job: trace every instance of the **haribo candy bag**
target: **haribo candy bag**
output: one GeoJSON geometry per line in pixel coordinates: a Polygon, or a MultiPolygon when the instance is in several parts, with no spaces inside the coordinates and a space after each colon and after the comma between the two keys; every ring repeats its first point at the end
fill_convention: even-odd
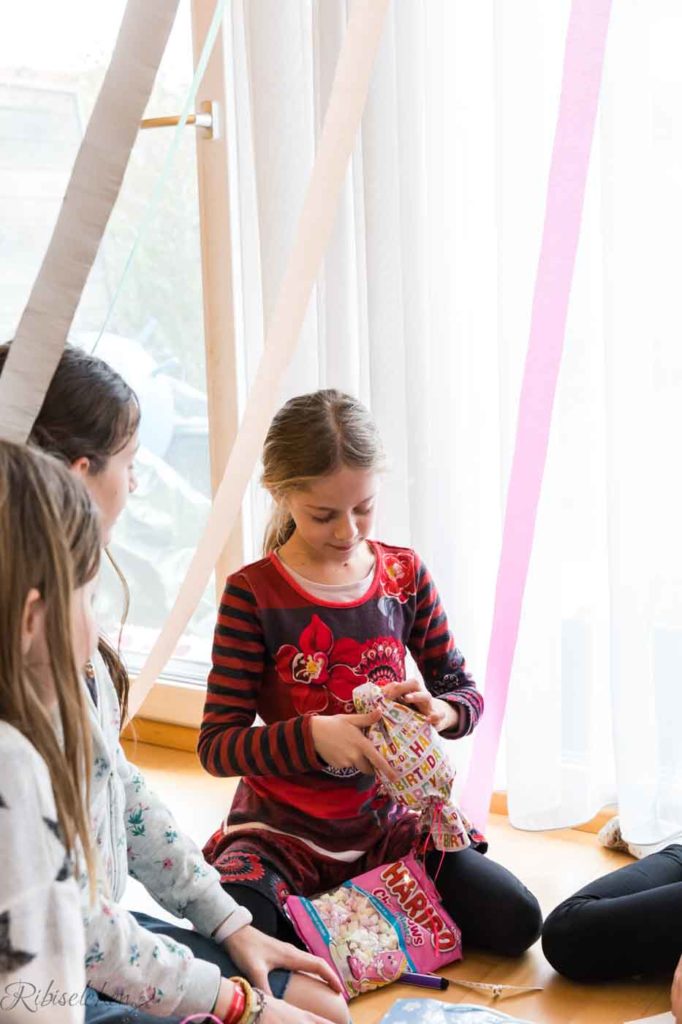
{"type": "Polygon", "coordinates": [[[286,901],[286,911],[298,934],[309,950],[331,964],[339,976],[349,999],[399,979],[404,972],[429,973],[462,957],[460,931],[441,904],[433,883],[412,855],[369,871],[314,899],[292,896],[286,901]]]}

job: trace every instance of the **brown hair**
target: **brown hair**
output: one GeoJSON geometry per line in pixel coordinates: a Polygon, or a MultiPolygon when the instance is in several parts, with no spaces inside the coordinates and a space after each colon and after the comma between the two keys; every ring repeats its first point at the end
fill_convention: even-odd
{"type": "Polygon", "coordinates": [[[262,483],[274,499],[275,505],[265,533],[264,550],[266,554],[284,544],[295,531],[295,522],[280,500],[289,490],[302,489],[315,478],[328,475],[345,466],[364,470],[383,469],[385,462],[384,451],[376,425],[368,409],[356,398],[334,389],[326,389],[292,398],[278,411],[271,424],[264,444],[262,483]]]}
{"type": "Polygon", "coordinates": [[[22,446],[0,441],[0,623],[0,717],[25,735],[46,763],[50,775],[60,828],[67,851],[76,859],[79,840],[92,886],[95,878],[88,815],[91,750],[89,725],[81,679],[73,658],[71,610],[72,592],[95,577],[100,562],[101,544],[98,515],[84,486],[57,460],[22,446]],[[37,682],[26,668],[22,654],[22,621],[26,598],[33,587],[40,593],[45,609],[45,636],[60,723],[55,729],[52,710],[46,704],[43,685],[37,682]]]}
{"type": "MultiPolygon", "coordinates": [[[[135,393],[120,375],[101,359],[71,345],[66,345],[29,438],[30,443],[66,461],[69,465],[81,457],[87,457],[90,465],[89,472],[95,476],[105,468],[109,457],[123,449],[138,428],[140,420],[139,402],[135,393]]],[[[114,683],[121,711],[121,722],[125,723],[129,691],[129,678],[119,654],[101,635],[97,646],[114,683]]],[[[120,580],[124,591],[125,605],[124,619],[127,614],[129,595],[126,579],[108,551],[107,556],[120,580]]],[[[4,366],[11,343],[0,345],[0,374],[4,366]]]]}
{"type": "MultiPolygon", "coordinates": [[[[123,449],[138,428],[140,419],[139,402],[135,393],[118,373],[101,359],[71,345],[66,345],[47,392],[29,439],[32,444],[71,463],[84,456],[89,460],[91,473],[96,474],[105,468],[108,458],[123,449]]],[[[3,370],[11,343],[0,344],[0,374],[3,370]]]]}

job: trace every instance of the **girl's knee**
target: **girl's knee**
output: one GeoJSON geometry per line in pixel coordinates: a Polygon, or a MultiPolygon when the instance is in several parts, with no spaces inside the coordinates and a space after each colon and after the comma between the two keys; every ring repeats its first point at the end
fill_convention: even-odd
{"type": "Polygon", "coordinates": [[[520,956],[535,943],[541,934],[542,926],[542,912],[537,899],[529,890],[525,890],[509,909],[509,915],[503,920],[501,930],[498,938],[497,951],[503,955],[514,957],[520,956]]]}
{"type": "Polygon", "coordinates": [[[572,898],[556,907],[545,921],[542,931],[542,945],[544,956],[556,972],[575,981],[586,980],[589,970],[590,957],[589,945],[585,940],[581,915],[573,913],[578,906],[572,898]]]}
{"type": "Polygon", "coordinates": [[[674,860],[682,867],[682,845],[676,843],[668,845],[660,853],[674,860]]]}
{"type": "Polygon", "coordinates": [[[523,889],[513,893],[506,893],[504,898],[474,913],[469,927],[463,926],[463,938],[465,950],[469,942],[475,946],[506,957],[519,957],[537,941],[542,929],[542,914],[538,901],[530,891],[523,889]]]}

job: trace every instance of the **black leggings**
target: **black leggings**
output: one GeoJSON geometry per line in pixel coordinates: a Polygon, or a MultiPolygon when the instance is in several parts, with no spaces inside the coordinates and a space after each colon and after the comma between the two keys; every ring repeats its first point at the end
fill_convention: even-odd
{"type": "Polygon", "coordinates": [[[557,907],[548,918],[543,929],[543,947],[545,955],[555,970],[569,978],[580,981],[600,981],[620,979],[639,975],[672,974],[682,952],[682,845],[671,845],[661,852],[613,872],[589,884],[557,907]]]}
{"type": "MultiPolygon", "coordinates": [[[[427,867],[435,882],[444,905],[462,932],[464,949],[471,947],[511,957],[519,956],[538,939],[542,925],[542,917],[537,899],[512,873],[472,848],[445,855],[439,872],[441,853],[430,853],[427,858],[427,867]]],[[[249,887],[232,884],[224,887],[236,901],[248,907],[254,916],[254,926],[267,933],[288,941],[297,941],[288,921],[267,898],[249,887]]]]}

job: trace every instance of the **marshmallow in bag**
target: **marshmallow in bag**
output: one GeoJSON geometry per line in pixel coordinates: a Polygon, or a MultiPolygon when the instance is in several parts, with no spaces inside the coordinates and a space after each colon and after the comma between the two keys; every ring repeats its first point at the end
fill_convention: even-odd
{"type": "Polygon", "coordinates": [[[368,713],[380,709],[383,717],[367,730],[367,736],[391,767],[399,773],[399,779],[394,782],[378,774],[382,789],[396,802],[420,814],[422,831],[429,835],[436,849],[449,852],[464,849],[470,845],[469,832],[471,826],[463,814],[451,801],[451,790],[455,775],[439,735],[424,716],[400,703],[386,698],[379,687],[371,682],[354,688],[353,699],[357,713],[368,713]]]}

